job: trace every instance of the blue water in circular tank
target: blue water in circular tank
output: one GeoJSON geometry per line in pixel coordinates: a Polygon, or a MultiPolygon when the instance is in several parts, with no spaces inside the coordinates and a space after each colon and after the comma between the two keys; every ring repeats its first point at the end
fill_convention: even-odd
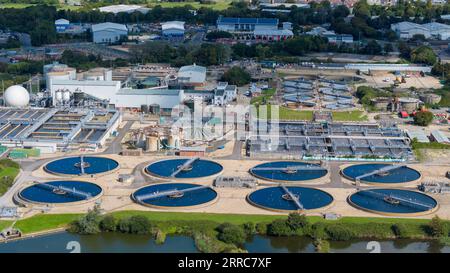
{"type": "MultiPolygon", "coordinates": [[[[192,169],[180,171],[180,172],[176,174],[174,178],[196,178],[205,177],[217,174],[223,170],[223,166],[218,163],[209,160],[199,159],[194,161],[192,165],[192,169]]],[[[151,164],[146,167],[146,172],[152,175],[168,178],[177,170],[179,166],[183,165],[183,164],[190,159],[183,158],[185,159],[174,159],[162,160],[151,164]]]]}
{"type": "Polygon", "coordinates": [[[418,213],[430,211],[436,207],[438,203],[434,198],[419,192],[409,190],[395,189],[371,189],[369,190],[362,190],[355,193],[350,196],[349,199],[354,205],[361,208],[386,213],[399,213],[403,214],[412,213],[418,213]]]}
{"type": "MultiPolygon", "coordinates": [[[[299,209],[294,201],[282,197],[286,195],[285,191],[282,187],[276,186],[278,187],[269,187],[254,191],[248,196],[248,200],[255,205],[269,209],[293,211],[299,209]]],[[[324,191],[312,188],[292,186],[285,187],[293,194],[298,197],[305,210],[317,209],[331,204],[333,200],[332,196],[324,191]]]]}
{"type": "Polygon", "coordinates": [[[276,181],[283,181],[287,182],[302,181],[317,179],[326,175],[327,171],[326,169],[320,170],[299,170],[295,172],[291,173],[281,170],[258,170],[255,168],[282,168],[299,166],[312,167],[320,167],[320,165],[318,164],[290,161],[278,161],[276,162],[271,162],[265,163],[258,165],[251,169],[250,168],[250,173],[259,178],[267,180],[276,181]]]}
{"type": "MultiPolygon", "coordinates": [[[[81,161],[80,157],[69,157],[53,161],[47,164],[44,169],[48,172],[57,174],[70,175],[81,175],[82,173],[81,169],[79,165],[80,161],[81,161]]],[[[83,156],[83,161],[88,165],[84,169],[85,174],[90,175],[102,173],[107,172],[113,170],[119,166],[118,162],[112,159],[102,157],[88,156],[83,156]]]]}
{"type": "Polygon", "coordinates": [[[167,183],[163,184],[157,184],[145,187],[140,189],[133,193],[133,199],[144,204],[147,205],[167,207],[179,207],[200,205],[209,202],[213,200],[217,197],[217,193],[213,189],[209,187],[205,187],[198,189],[190,191],[183,192],[182,196],[174,197],[175,196],[166,195],[159,197],[148,199],[143,199],[139,201],[139,196],[143,196],[154,193],[161,193],[167,191],[177,191],[199,187],[200,185],[184,183],[167,183]]]}
{"type": "Polygon", "coordinates": [[[88,199],[88,197],[70,193],[71,192],[61,193],[55,192],[52,187],[46,187],[45,184],[55,186],[62,186],[66,188],[74,189],[77,191],[90,194],[92,198],[100,194],[102,190],[101,187],[93,183],[80,181],[52,181],[43,183],[41,183],[45,185],[37,184],[33,185],[26,188],[22,190],[19,194],[21,198],[31,202],[46,203],[67,203],[81,201],[88,199]]]}
{"type": "MultiPolygon", "coordinates": [[[[388,171],[383,174],[377,174],[365,177],[361,180],[362,182],[379,183],[401,183],[410,182],[416,180],[420,178],[420,173],[414,169],[404,166],[399,168],[388,171]]],[[[355,178],[359,176],[383,168],[392,164],[359,164],[347,167],[342,171],[343,175],[351,179],[355,180],[355,178]]]]}

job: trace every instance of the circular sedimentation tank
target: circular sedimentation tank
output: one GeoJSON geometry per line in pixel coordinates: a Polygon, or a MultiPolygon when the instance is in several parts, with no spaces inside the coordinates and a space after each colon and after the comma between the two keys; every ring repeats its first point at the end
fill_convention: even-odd
{"type": "Polygon", "coordinates": [[[181,159],[174,159],[162,160],[152,163],[145,168],[145,172],[150,175],[163,178],[173,178],[180,179],[195,178],[199,178],[211,176],[220,173],[223,169],[222,165],[211,160],[188,158],[181,159]]]}
{"type": "Polygon", "coordinates": [[[80,202],[84,201],[88,201],[97,197],[102,193],[102,188],[99,186],[93,183],[81,181],[49,181],[51,182],[36,183],[20,191],[18,195],[24,201],[32,203],[47,204],[59,204],[80,202]]]}
{"type": "Polygon", "coordinates": [[[216,200],[218,196],[217,192],[210,187],[195,184],[185,183],[163,183],[144,187],[139,189],[132,194],[132,199],[139,204],[152,207],[163,208],[169,208],[190,207],[208,204],[216,200]]]}
{"type": "Polygon", "coordinates": [[[317,189],[307,187],[291,186],[278,186],[274,187],[269,187],[257,190],[249,194],[247,197],[248,202],[253,205],[262,208],[274,211],[286,212],[302,210],[303,211],[323,209],[331,205],[334,199],[330,194],[324,191],[317,189]],[[297,198],[298,202],[292,199],[297,198]]]}
{"type": "Polygon", "coordinates": [[[61,175],[67,175],[71,176],[80,175],[96,175],[109,172],[115,170],[119,166],[118,162],[112,159],[103,157],[91,156],[79,156],[77,157],[71,157],[55,160],[47,164],[44,168],[44,170],[52,174],[61,175]]]}
{"type": "Polygon", "coordinates": [[[361,177],[360,181],[365,183],[382,184],[393,184],[413,182],[421,178],[420,172],[409,167],[405,166],[398,166],[396,169],[394,164],[358,164],[347,167],[342,170],[342,175],[347,178],[356,182],[356,178],[364,175],[368,175],[368,176],[361,177]],[[382,171],[383,168],[388,168],[392,166],[394,169],[382,171]],[[370,175],[367,174],[378,171],[376,170],[381,170],[381,172],[370,175]]]}
{"type": "Polygon", "coordinates": [[[270,181],[279,182],[301,182],[321,178],[327,174],[327,170],[323,168],[318,164],[301,162],[289,161],[277,161],[275,162],[271,162],[260,164],[250,169],[250,173],[256,177],[262,179],[270,181]]]}
{"type": "Polygon", "coordinates": [[[433,198],[423,193],[411,190],[399,189],[367,189],[365,190],[361,190],[349,196],[348,200],[351,205],[357,208],[374,213],[385,215],[391,215],[395,216],[402,215],[408,215],[413,216],[426,214],[435,211],[438,207],[438,202],[433,198]]]}

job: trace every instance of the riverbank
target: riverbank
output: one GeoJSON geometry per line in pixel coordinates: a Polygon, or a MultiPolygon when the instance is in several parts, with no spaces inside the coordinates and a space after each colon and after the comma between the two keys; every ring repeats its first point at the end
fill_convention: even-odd
{"type": "MultiPolygon", "coordinates": [[[[255,235],[267,235],[284,237],[291,236],[305,236],[315,239],[338,241],[345,241],[355,239],[407,239],[436,240],[437,236],[432,231],[430,225],[432,221],[424,219],[349,217],[344,217],[338,220],[326,220],[317,216],[304,216],[304,224],[299,225],[294,229],[290,227],[288,216],[278,215],[250,215],[228,214],[197,213],[161,212],[137,211],[121,211],[107,214],[115,219],[117,226],[121,219],[126,219],[135,216],[144,217],[152,224],[153,234],[158,243],[163,243],[167,235],[183,235],[193,238],[198,249],[203,252],[238,252],[245,251],[239,241],[219,239],[221,232],[218,228],[224,223],[228,223],[239,232],[243,233],[247,237],[255,235]]],[[[42,214],[17,221],[15,227],[21,230],[26,238],[45,232],[60,231],[69,227],[70,223],[81,218],[83,214],[42,214]]],[[[439,220],[443,234],[447,237],[450,225],[450,221],[439,220]]],[[[0,228],[12,225],[12,221],[0,221],[0,228]]]]}

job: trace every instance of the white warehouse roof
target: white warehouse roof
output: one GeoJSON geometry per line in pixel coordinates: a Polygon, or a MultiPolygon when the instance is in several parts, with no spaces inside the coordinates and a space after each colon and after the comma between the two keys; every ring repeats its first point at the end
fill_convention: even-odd
{"type": "Polygon", "coordinates": [[[92,25],[92,30],[93,32],[105,30],[117,30],[128,31],[127,27],[125,25],[116,23],[106,22],[107,23],[103,23],[92,25]]]}
{"type": "Polygon", "coordinates": [[[119,5],[113,5],[101,7],[98,9],[102,12],[105,12],[112,13],[116,14],[120,12],[124,12],[131,13],[135,11],[138,11],[142,13],[146,13],[150,10],[149,8],[145,8],[141,6],[137,5],[125,5],[121,4],[119,5]]]}
{"type": "Polygon", "coordinates": [[[178,77],[181,78],[189,78],[189,82],[194,83],[201,83],[205,82],[206,78],[206,69],[205,67],[194,64],[195,65],[184,66],[179,69],[178,73],[178,77]]]}
{"type": "Polygon", "coordinates": [[[171,21],[167,22],[161,23],[161,27],[163,31],[170,29],[175,29],[182,30],[184,31],[185,29],[184,24],[185,26],[185,22],[181,21],[171,21]]]}

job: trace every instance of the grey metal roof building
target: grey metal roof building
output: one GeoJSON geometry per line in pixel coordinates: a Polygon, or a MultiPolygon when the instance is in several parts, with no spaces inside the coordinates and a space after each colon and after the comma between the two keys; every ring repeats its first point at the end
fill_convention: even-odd
{"type": "Polygon", "coordinates": [[[435,141],[435,142],[442,143],[450,143],[450,141],[448,137],[442,132],[438,130],[434,130],[432,131],[431,132],[431,139],[435,141]]]}

